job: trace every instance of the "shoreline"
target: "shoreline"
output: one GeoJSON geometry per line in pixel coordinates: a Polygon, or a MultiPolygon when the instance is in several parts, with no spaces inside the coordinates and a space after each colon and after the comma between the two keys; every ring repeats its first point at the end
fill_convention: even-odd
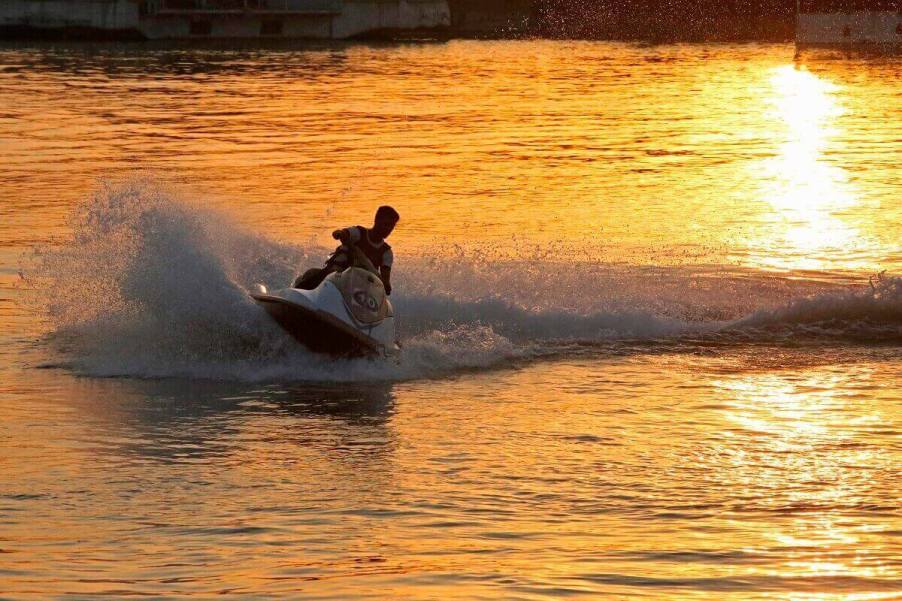
{"type": "Polygon", "coordinates": [[[482,31],[446,28],[411,30],[382,30],[369,32],[344,39],[326,39],[311,37],[188,37],[149,39],[136,30],[111,30],[88,28],[45,28],[26,25],[0,27],[0,42],[123,42],[152,46],[164,44],[181,45],[186,44],[193,45],[240,44],[267,46],[302,44],[325,44],[366,41],[392,43],[397,42],[444,42],[456,40],[480,40],[484,41],[515,40],[597,41],[658,44],[700,43],[791,43],[794,37],[790,35],[759,36],[747,35],[725,36],[688,36],[682,37],[658,35],[640,36],[626,33],[594,36],[572,34],[553,34],[546,32],[530,30],[482,31]]]}

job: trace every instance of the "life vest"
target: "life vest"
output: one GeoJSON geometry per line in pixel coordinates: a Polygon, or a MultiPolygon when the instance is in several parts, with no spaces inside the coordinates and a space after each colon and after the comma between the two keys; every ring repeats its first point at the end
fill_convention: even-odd
{"type": "Polygon", "coordinates": [[[369,230],[361,226],[356,226],[361,233],[361,239],[352,244],[362,251],[377,269],[382,268],[385,255],[391,248],[390,245],[383,240],[378,244],[372,243],[369,238],[369,230]]]}

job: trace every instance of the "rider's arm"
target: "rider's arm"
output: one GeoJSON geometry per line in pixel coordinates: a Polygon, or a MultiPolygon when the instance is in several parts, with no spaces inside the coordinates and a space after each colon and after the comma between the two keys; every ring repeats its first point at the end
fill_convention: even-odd
{"type": "Polygon", "coordinates": [[[387,294],[391,295],[391,281],[390,283],[391,270],[393,263],[393,253],[390,247],[383,252],[382,265],[380,268],[380,276],[384,285],[387,294]]]}
{"type": "Polygon", "coordinates": [[[344,244],[358,242],[361,238],[361,234],[358,228],[356,226],[347,228],[335,230],[332,234],[333,238],[340,241],[344,244]]]}
{"type": "Polygon", "coordinates": [[[380,276],[384,286],[387,295],[390,295],[392,290],[390,281],[391,271],[391,267],[387,266],[381,266],[380,269],[380,276]]]}

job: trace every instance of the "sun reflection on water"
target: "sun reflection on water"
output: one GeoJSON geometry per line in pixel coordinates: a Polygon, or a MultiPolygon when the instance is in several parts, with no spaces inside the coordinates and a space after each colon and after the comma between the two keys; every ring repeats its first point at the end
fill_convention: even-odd
{"type": "MultiPolygon", "coordinates": [[[[736,457],[730,478],[754,499],[748,509],[773,514],[761,536],[785,552],[786,559],[779,571],[780,577],[821,578],[883,578],[891,575],[892,567],[876,564],[864,555],[849,553],[849,549],[859,546],[873,533],[848,520],[846,513],[864,503],[873,476],[853,467],[879,465],[882,459],[871,450],[860,448],[854,443],[858,430],[876,427],[884,418],[877,407],[849,393],[851,382],[865,382],[874,377],[873,369],[861,368],[845,371],[815,368],[802,373],[756,372],[717,381],[715,385],[729,400],[730,409],[726,414],[732,439],[746,439],[742,455],[736,457]],[[759,496],[752,491],[770,490],[767,496],[759,496]]],[[[813,593],[797,598],[816,599],[852,598],[867,599],[888,598],[881,592],[869,592],[854,596],[813,593]]]]}
{"type": "Polygon", "coordinates": [[[763,196],[774,212],[766,217],[771,223],[766,239],[758,241],[757,245],[764,247],[758,262],[765,267],[786,270],[828,269],[835,266],[836,258],[843,257],[843,267],[856,267],[848,252],[861,244],[861,233],[838,215],[859,202],[844,168],[824,160],[830,145],[839,134],[836,121],[846,111],[836,98],[838,87],[829,81],[804,69],[784,66],[774,70],[769,82],[771,96],[766,99],[771,107],[767,115],[778,129],[781,140],[777,156],[765,161],[760,176],[764,184],[763,196]]]}

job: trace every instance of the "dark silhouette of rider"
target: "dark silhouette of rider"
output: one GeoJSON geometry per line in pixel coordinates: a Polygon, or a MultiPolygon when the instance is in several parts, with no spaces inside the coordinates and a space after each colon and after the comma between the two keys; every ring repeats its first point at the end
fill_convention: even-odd
{"type": "Polygon", "coordinates": [[[352,248],[360,250],[369,260],[378,271],[387,295],[391,295],[391,270],[393,262],[393,251],[385,239],[391,234],[399,220],[399,213],[393,208],[387,205],[379,207],[375,215],[374,224],[371,228],[356,226],[335,230],[331,236],[342,243],[329,258],[322,269],[310,269],[294,281],[293,287],[310,290],[316,288],[330,273],[343,270],[349,266],[351,261],[349,253],[352,248]]]}

